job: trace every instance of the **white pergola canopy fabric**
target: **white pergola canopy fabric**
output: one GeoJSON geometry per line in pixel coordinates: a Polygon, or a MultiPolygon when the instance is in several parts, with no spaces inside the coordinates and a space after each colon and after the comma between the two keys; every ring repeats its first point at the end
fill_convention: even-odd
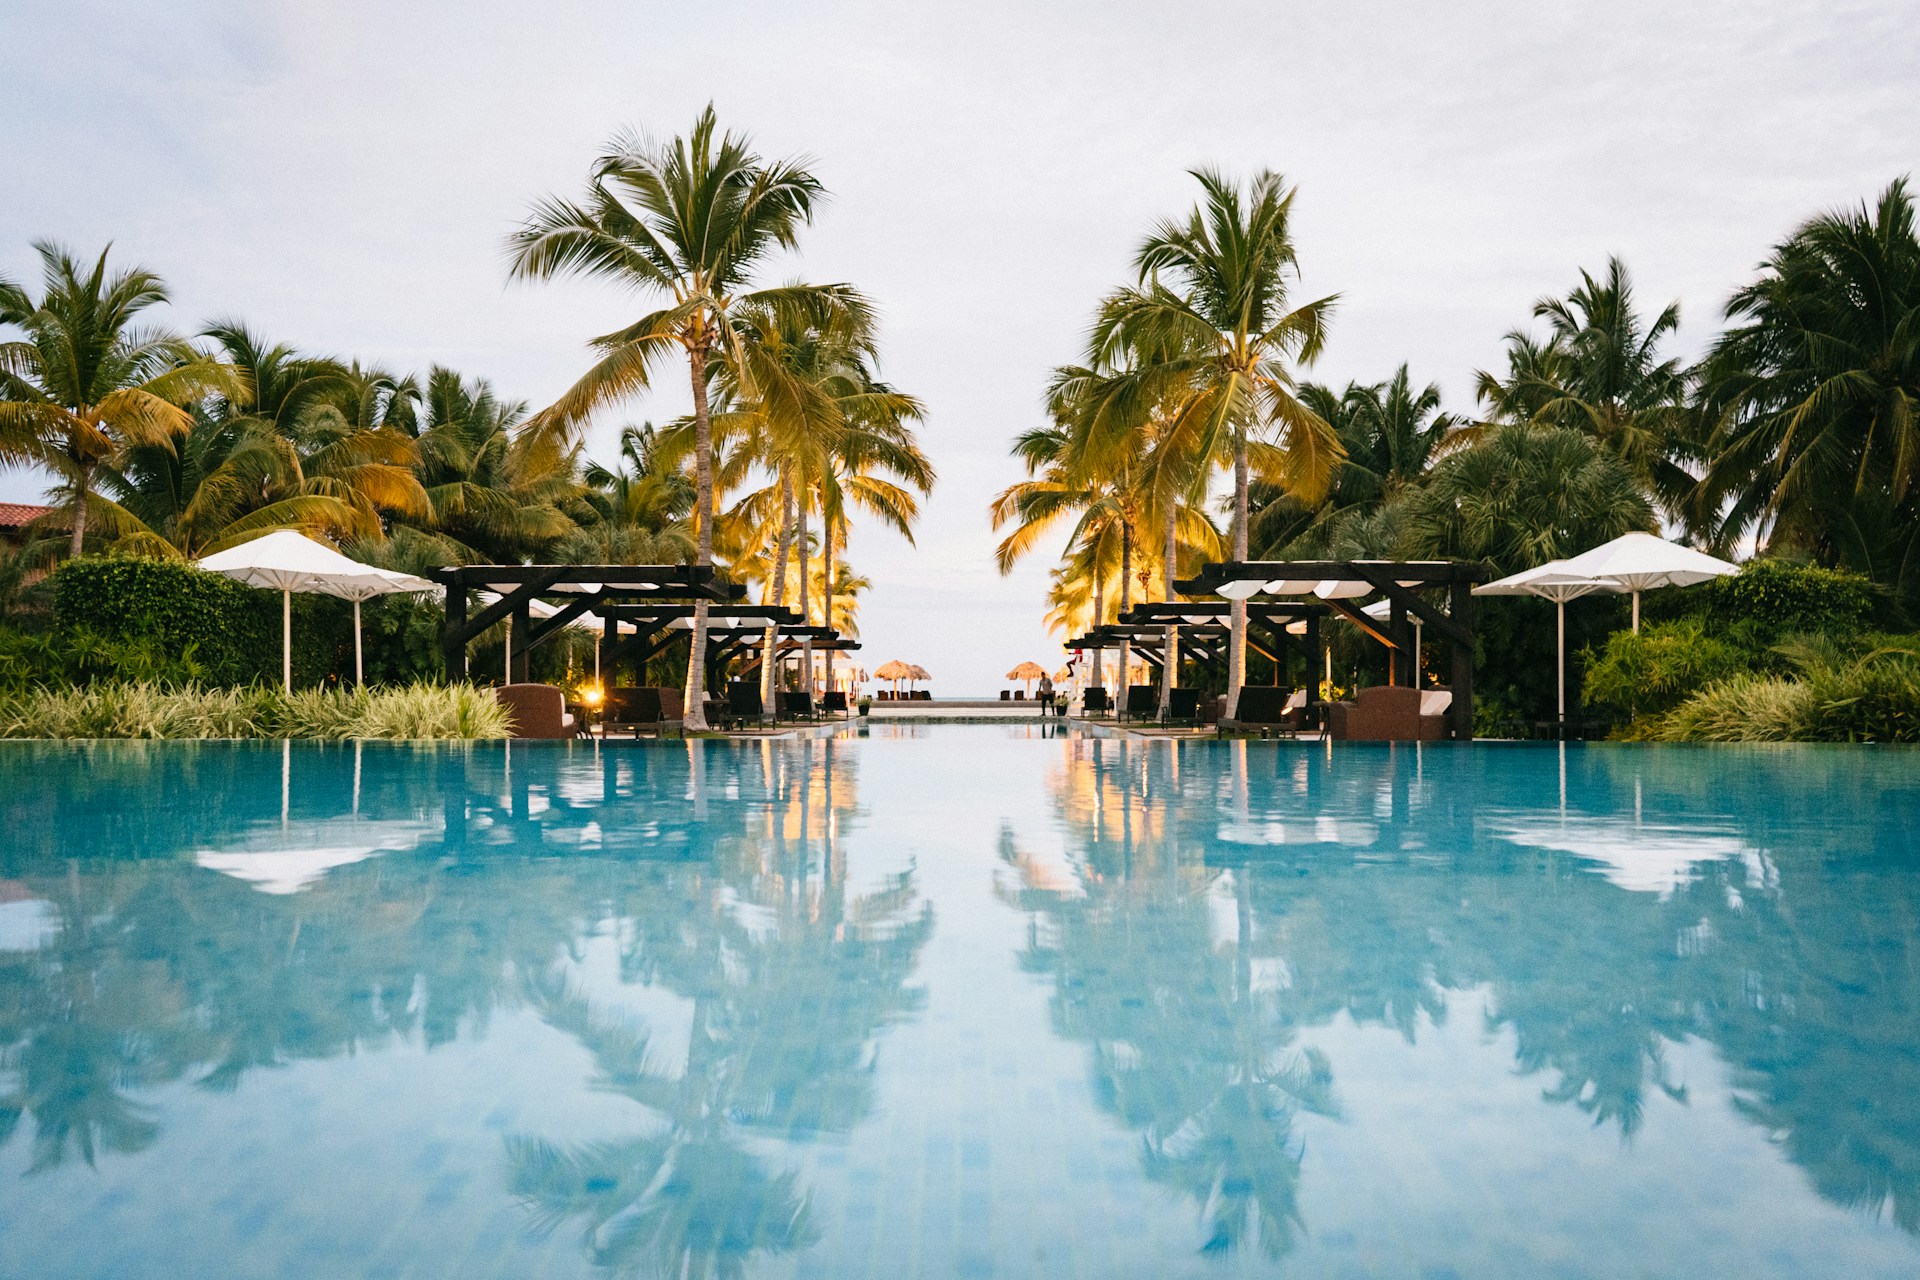
{"type": "Polygon", "coordinates": [[[356,683],[363,681],[360,605],[365,600],[388,594],[437,592],[441,589],[425,579],[356,562],[333,548],[293,531],[273,532],[202,559],[197,567],[249,585],[283,592],[283,684],[291,692],[291,593],[326,594],[354,602],[356,683]]]}

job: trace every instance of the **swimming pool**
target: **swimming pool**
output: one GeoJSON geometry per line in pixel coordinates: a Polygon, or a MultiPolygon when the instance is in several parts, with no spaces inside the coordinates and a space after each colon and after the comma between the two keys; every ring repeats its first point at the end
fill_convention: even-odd
{"type": "Polygon", "coordinates": [[[577,745],[3,744],[0,774],[0,1277],[853,1276],[1913,1277],[1920,1258],[1920,756],[1879,750],[1133,742],[1063,736],[1059,726],[895,725],[803,742],[577,745]]]}

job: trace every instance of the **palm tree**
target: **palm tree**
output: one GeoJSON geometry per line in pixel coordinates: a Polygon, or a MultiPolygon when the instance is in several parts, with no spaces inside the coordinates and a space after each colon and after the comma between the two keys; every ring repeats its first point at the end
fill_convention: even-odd
{"type": "Polygon", "coordinates": [[[115,550],[197,558],[266,532],[291,529],[365,546],[384,541],[389,519],[426,517],[429,501],[417,477],[415,442],[395,424],[360,412],[368,381],[392,382],[328,360],[301,356],[283,344],[268,346],[236,322],[223,322],[208,330],[251,391],[244,399],[211,396],[190,407],[191,425],[184,437],[164,443],[131,445],[100,468],[94,522],[117,536],[115,550]]]}
{"type": "Polygon", "coordinates": [[[420,477],[431,514],[420,522],[451,562],[512,562],[572,534],[579,527],[570,510],[589,517],[579,479],[579,446],[560,447],[523,427],[526,403],[498,399],[485,379],[466,380],[452,370],[437,366],[430,370],[425,395],[408,415],[416,431],[420,477]]]}
{"type": "Polygon", "coordinates": [[[594,514],[592,519],[561,539],[551,552],[557,562],[588,564],[665,564],[686,562],[694,556],[695,546],[688,518],[694,501],[693,485],[685,474],[666,458],[652,425],[623,428],[618,461],[611,470],[591,462],[584,468],[582,501],[594,514]]]}
{"type": "MultiPolygon", "coordinates": [[[[1205,196],[1184,221],[1163,221],[1145,241],[1135,257],[1141,284],[1112,298],[1094,334],[1096,351],[1131,348],[1160,354],[1129,394],[1156,403],[1179,389],[1170,433],[1193,433],[1195,457],[1230,459],[1233,476],[1233,556],[1244,560],[1248,552],[1248,486],[1254,445],[1263,432],[1278,427],[1278,445],[1265,459],[1273,476],[1305,500],[1317,501],[1331,483],[1342,453],[1333,429],[1297,397],[1290,361],[1308,365],[1321,353],[1333,296],[1293,307],[1288,290],[1299,272],[1290,219],[1294,190],[1269,170],[1255,175],[1246,190],[1213,171],[1195,170],[1205,196]]],[[[1244,601],[1233,601],[1227,716],[1234,716],[1245,669],[1246,613],[1244,601]]],[[[1117,404],[1116,425],[1130,416],[1117,404]]]]}
{"type": "MultiPolygon", "coordinates": [[[[1025,462],[1029,478],[1002,489],[989,509],[995,531],[1012,526],[995,551],[996,564],[1004,577],[1053,530],[1070,517],[1074,519],[1066,541],[1067,582],[1089,581],[1091,626],[1106,622],[1109,576],[1117,576],[1118,613],[1130,608],[1136,532],[1143,517],[1135,457],[1122,449],[1107,453],[1099,470],[1074,457],[1071,423],[1079,413],[1080,388],[1094,377],[1089,370],[1068,366],[1057,371],[1051,399],[1055,425],[1028,431],[1017,439],[1013,451],[1025,462]]],[[[1123,687],[1128,677],[1130,645],[1122,638],[1119,679],[1123,687]]]]}
{"type": "Polygon", "coordinates": [[[1539,428],[1513,423],[1493,429],[1481,440],[1441,461],[1425,486],[1408,491],[1402,503],[1410,544],[1403,549],[1414,558],[1454,557],[1489,561],[1506,573],[1573,555],[1634,530],[1653,530],[1655,515],[1628,467],[1590,435],[1568,428],[1539,428]]]}
{"type": "MultiPolygon", "coordinates": [[[[645,293],[665,295],[667,305],[594,342],[601,359],[535,421],[545,435],[571,434],[596,410],[648,388],[655,367],[676,350],[686,358],[694,409],[697,564],[712,565],[715,503],[709,388],[715,362],[727,364],[750,393],[766,378],[768,395],[781,393],[777,372],[756,356],[736,320],[744,306],[820,317],[843,308],[849,291],[835,286],[792,285],[747,292],[756,270],[774,251],[792,248],[824,190],[801,161],[763,162],[744,135],[717,136],[717,119],[709,105],[687,136],[662,145],[632,134],[617,136],[594,166],[585,203],[543,200],[511,242],[513,277],[539,280],[570,272],[606,278],[645,293]]],[[[686,692],[687,725],[703,731],[707,603],[696,601],[686,692]]]]}
{"type": "Polygon", "coordinates": [[[1480,430],[1440,410],[1441,394],[1436,383],[1415,389],[1405,364],[1387,382],[1372,384],[1349,383],[1342,393],[1313,382],[1302,386],[1299,399],[1335,428],[1346,454],[1325,501],[1317,506],[1300,502],[1278,485],[1260,481],[1250,486],[1252,544],[1260,558],[1326,557],[1336,545],[1367,538],[1362,526],[1378,521],[1378,514],[1408,489],[1421,483],[1437,460],[1478,436],[1480,430]]]}
{"type": "Polygon", "coordinates": [[[62,246],[39,241],[33,246],[42,263],[44,288],[37,302],[15,283],[0,277],[0,325],[23,329],[26,339],[0,343],[0,464],[42,466],[52,473],[72,509],[71,556],[83,550],[97,471],[135,445],[166,447],[192,427],[185,405],[213,393],[239,399],[248,392],[242,375],[165,331],[137,329],[133,321],[144,311],[169,299],[160,277],[137,267],[109,274],[105,249],[89,271],[62,246]]]}
{"type": "Polygon", "coordinates": [[[1889,185],[1873,206],[1821,215],[1805,224],[1771,254],[1758,280],[1737,292],[1725,309],[1732,326],[1716,343],[1703,367],[1703,406],[1713,422],[1711,466],[1702,489],[1702,506],[1716,518],[1721,542],[1764,531],[1769,547],[1801,549],[1855,568],[1888,587],[1910,608],[1920,597],[1920,342],[1920,248],[1911,196],[1904,178],[1889,185]]]}
{"type": "Polygon", "coordinates": [[[1610,258],[1600,279],[1583,271],[1580,284],[1563,299],[1545,296],[1534,305],[1534,316],[1549,321],[1550,339],[1543,345],[1520,331],[1508,334],[1508,378],[1504,381],[1482,370],[1477,376],[1479,397],[1500,420],[1572,428],[1592,434],[1627,465],[1644,488],[1670,515],[1683,516],[1696,478],[1681,464],[1694,455],[1687,372],[1678,358],[1661,359],[1657,348],[1679,328],[1678,303],[1668,304],[1649,324],[1637,313],[1629,273],[1619,258],[1610,258]]]}

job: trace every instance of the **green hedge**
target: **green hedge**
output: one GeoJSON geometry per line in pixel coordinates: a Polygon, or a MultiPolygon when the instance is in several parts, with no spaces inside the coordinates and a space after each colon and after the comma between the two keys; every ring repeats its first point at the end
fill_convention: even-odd
{"type": "Polygon", "coordinates": [[[1844,570],[1770,560],[1748,562],[1738,574],[1711,580],[1695,588],[1659,593],[1684,600],[1688,613],[1704,622],[1707,631],[1740,643],[1763,648],[1795,635],[1849,636],[1869,628],[1880,602],[1869,579],[1844,570]]]}
{"type": "MultiPolygon", "coordinates": [[[[111,557],[82,557],[62,564],[51,577],[57,632],[63,636],[88,635],[112,643],[148,647],[175,661],[191,653],[194,677],[216,686],[280,681],[282,613],[279,592],[245,586],[177,561],[111,557]]],[[[437,679],[442,672],[438,647],[441,607],[410,597],[389,597],[364,604],[365,670],[370,683],[406,683],[437,679]]],[[[352,605],[328,596],[296,594],[293,598],[294,680],[296,688],[351,681],[353,670],[352,605]]],[[[128,678],[149,678],[143,670],[119,673],[128,678]]]]}
{"type": "Polygon", "coordinates": [[[191,649],[210,682],[224,685],[248,683],[278,673],[280,650],[280,602],[276,594],[250,588],[180,562],[152,559],[81,557],[62,564],[52,576],[56,621],[62,632],[85,631],[113,641],[151,641],[176,658],[191,649]]]}

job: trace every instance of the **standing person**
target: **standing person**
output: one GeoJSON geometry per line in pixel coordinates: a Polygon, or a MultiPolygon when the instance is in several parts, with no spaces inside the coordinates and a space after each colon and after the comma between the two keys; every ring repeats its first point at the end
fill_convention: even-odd
{"type": "Polygon", "coordinates": [[[1037,687],[1037,697],[1040,703],[1042,718],[1048,715],[1053,708],[1054,687],[1050,676],[1043,673],[1040,678],[1037,687]]]}

